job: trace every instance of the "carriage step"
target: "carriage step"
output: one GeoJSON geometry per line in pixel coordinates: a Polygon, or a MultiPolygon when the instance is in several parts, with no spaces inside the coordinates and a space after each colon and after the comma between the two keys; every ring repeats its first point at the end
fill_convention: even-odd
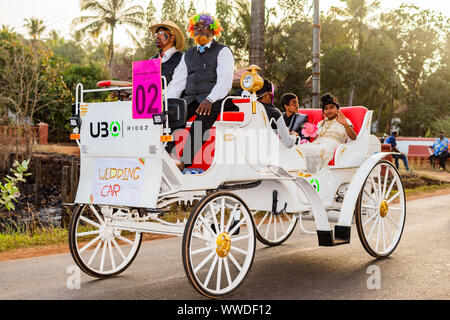
{"type": "Polygon", "coordinates": [[[317,232],[318,236],[319,246],[334,246],[351,243],[350,242],[350,235],[351,227],[349,226],[341,226],[337,225],[335,227],[334,235],[333,237],[333,232],[332,230],[328,231],[324,231],[318,230],[317,232]]]}

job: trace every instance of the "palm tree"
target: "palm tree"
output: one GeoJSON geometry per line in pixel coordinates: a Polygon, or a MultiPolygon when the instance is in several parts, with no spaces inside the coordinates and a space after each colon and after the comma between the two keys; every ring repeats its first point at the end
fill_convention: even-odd
{"type": "Polygon", "coordinates": [[[34,18],[36,17],[30,17],[32,18],[25,19],[25,23],[24,26],[28,31],[28,33],[32,38],[34,44],[38,38],[39,39],[45,30],[46,27],[45,27],[42,19],[34,18]]]}
{"type": "Polygon", "coordinates": [[[374,10],[379,8],[380,4],[379,0],[375,0],[369,3],[369,1],[365,0],[341,0],[341,2],[344,2],[346,6],[345,8],[341,9],[334,7],[333,8],[338,14],[347,18],[346,22],[346,26],[349,31],[350,39],[351,39],[353,48],[359,53],[365,38],[369,32],[369,28],[367,22],[369,16],[374,10]]]}
{"type": "MultiPolygon", "coordinates": [[[[370,13],[379,8],[380,4],[379,0],[374,0],[370,3],[366,0],[340,0],[346,4],[345,8],[341,9],[334,7],[332,9],[342,16],[347,17],[346,23],[345,23],[348,30],[353,49],[360,53],[364,40],[370,32],[367,22],[370,13]]],[[[352,88],[350,92],[348,105],[351,106],[353,103],[355,88],[355,84],[352,84],[352,88]]]]}
{"type": "MultiPolygon", "coordinates": [[[[113,77],[114,41],[114,33],[116,28],[120,25],[124,25],[133,27],[137,29],[141,28],[143,24],[144,12],[143,8],[139,5],[134,5],[130,7],[127,7],[128,0],[80,0],[80,9],[83,11],[88,11],[92,12],[92,15],[84,16],[74,19],[73,24],[83,24],[85,25],[78,30],[91,34],[95,39],[103,32],[109,30],[108,66],[109,64],[111,78],[113,77]]],[[[132,37],[134,41],[137,41],[135,37],[127,28],[126,30],[127,34],[132,37]]]]}

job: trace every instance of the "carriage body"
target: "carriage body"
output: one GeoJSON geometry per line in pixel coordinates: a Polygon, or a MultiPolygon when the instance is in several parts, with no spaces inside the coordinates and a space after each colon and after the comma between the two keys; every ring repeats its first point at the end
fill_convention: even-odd
{"type": "MultiPolygon", "coordinates": [[[[131,101],[84,103],[82,94],[96,90],[84,90],[80,84],[77,88],[77,101],[81,123],[78,142],[80,149],[80,178],[75,203],[79,206],[71,222],[70,242],[72,255],[84,272],[97,277],[106,277],[120,273],[132,262],[139,248],[143,232],[184,236],[183,251],[191,252],[196,237],[206,242],[206,249],[196,249],[196,253],[212,249],[211,258],[216,251],[213,264],[225,268],[228,285],[221,285],[226,280],[218,278],[216,289],[207,289],[211,274],[206,275],[206,283],[198,279],[196,272],[205,262],[200,262],[196,269],[189,253],[182,255],[186,272],[192,284],[202,293],[211,297],[220,297],[232,291],[241,283],[253,261],[255,237],[269,245],[278,245],[286,240],[302,217],[314,220],[319,245],[331,246],[350,242],[351,225],[357,207],[372,219],[381,209],[375,198],[382,202],[381,188],[385,196],[388,187],[390,193],[393,183],[400,191],[402,218],[399,224],[399,235],[403,229],[405,207],[403,190],[400,177],[394,167],[379,165],[386,153],[381,153],[381,145],[377,138],[370,134],[372,112],[363,107],[342,108],[343,113],[353,122],[357,133],[357,140],[339,146],[330,165],[313,174],[306,171],[306,160],[299,145],[286,146],[273,129],[263,106],[254,98],[231,97],[240,110],[232,116],[222,111],[213,127],[213,139],[203,145],[200,164],[206,171],[199,174],[182,174],[164,148],[165,132],[163,124],[154,124],[153,119],[132,119],[131,101]],[[174,202],[197,203],[187,222],[170,223],[161,219],[166,208],[174,202]],[[236,278],[232,281],[226,258],[231,256],[230,251],[217,251],[233,242],[233,234],[235,241],[244,239],[247,249],[235,249],[247,253],[242,261],[232,260],[238,271],[236,278]],[[97,269],[90,266],[100,248],[111,255],[111,270],[105,273],[103,261],[97,269]],[[98,235],[87,244],[99,243],[90,258],[82,258],[82,253],[88,249],[78,243],[77,237],[91,234],[98,235]],[[132,246],[128,254],[120,253],[124,261],[118,267],[113,257],[113,248],[119,247],[116,236],[132,246]],[[89,228],[98,226],[99,231],[78,232],[84,209],[90,210],[99,221],[85,218],[89,228]],[[134,233],[134,238],[127,241],[120,234],[124,231],[134,233]],[[273,218],[273,240],[268,236],[273,218]],[[238,237],[236,229],[240,230],[248,235],[238,237]],[[222,221],[216,221],[215,214],[222,215],[222,221]],[[376,187],[369,179],[375,174],[376,187]],[[369,200],[364,200],[363,189],[368,194],[369,200]],[[231,217],[237,213],[236,227],[231,217]],[[331,221],[337,222],[332,230],[331,221]],[[257,218],[259,212],[267,213],[257,218]],[[279,220],[277,235],[276,224],[279,220]],[[205,213],[206,208],[212,212],[205,213]]],[[[399,239],[388,250],[370,251],[369,239],[363,245],[371,255],[380,257],[391,254],[399,239]]],[[[317,110],[299,110],[308,114],[311,122],[318,122],[317,110]]]]}

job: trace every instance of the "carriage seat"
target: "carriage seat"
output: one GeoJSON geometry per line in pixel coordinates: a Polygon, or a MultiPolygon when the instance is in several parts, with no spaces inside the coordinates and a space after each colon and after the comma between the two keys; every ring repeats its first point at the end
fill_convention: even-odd
{"type": "MultiPolygon", "coordinates": [[[[353,106],[351,107],[341,107],[339,110],[350,120],[353,125],[353,128],[358,137],[361,131],[367,111],[367,108],[360,106],[353,106]]],[[[321,109],[299,109],[299,113],[303,114],[308,115],[308,122],[312,123],[316,125],[322,120],[323,120],[322,111],[321,109]]],[[[330,159],[329,165],[331,166],[335,165],[335,155],[331,161],[330,159]]],[[[313,139],[310,140],[313,141],[313,139]]]]}

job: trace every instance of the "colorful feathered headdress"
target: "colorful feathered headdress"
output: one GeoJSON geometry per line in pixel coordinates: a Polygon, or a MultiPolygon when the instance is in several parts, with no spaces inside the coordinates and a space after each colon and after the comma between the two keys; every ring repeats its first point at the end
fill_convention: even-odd
{"type": "Polygon", "coordinates": [[[222,26],[220,25],[220,21],[209,14],[205,13],[201,13],[195,15],[189,19],[188,32],[193,39],[194,35],[194,27],[197,22],[202,21],[204,22],[207,27],[208,25],[210,29],[214,31],[214,35],[220,37],[221,33],[223,30],[222,26]]]}

